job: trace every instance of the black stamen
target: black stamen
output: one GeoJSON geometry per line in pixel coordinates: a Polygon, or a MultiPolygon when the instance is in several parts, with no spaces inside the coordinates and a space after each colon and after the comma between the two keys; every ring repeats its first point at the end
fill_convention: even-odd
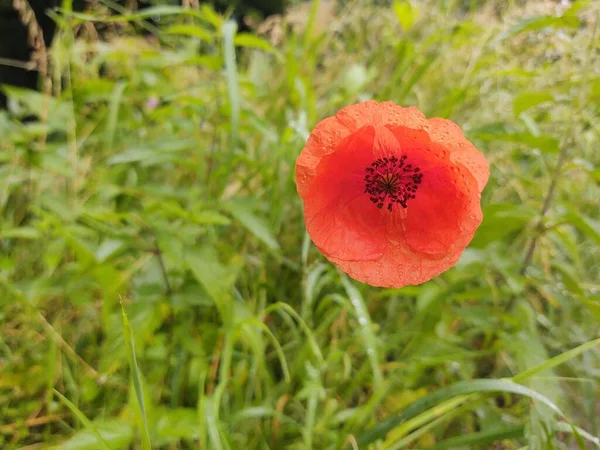
{"type": "Polygon", "coordinates": [[[369,200],[373,203],[381,210],[387,202],[387,210],[391,212],[393,208],[394,203],[400,204],[403,208],[407,208],[407,201],[416,198],[416,193],[423,177],[419,167],[415,167],[411,164],[405,164],[407,156],[403,155],[398,159],[396,156],[380,158],[372,162],[365,170],[368,174],[364,177],[365,185],[365,193],[370,195],[369,200]]]}

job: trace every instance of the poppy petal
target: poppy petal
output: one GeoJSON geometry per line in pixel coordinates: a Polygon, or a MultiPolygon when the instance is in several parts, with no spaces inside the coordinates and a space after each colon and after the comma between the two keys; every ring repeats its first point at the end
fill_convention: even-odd
{"type": "Polygon", "coordinates": [[[432,140],[448,149],[451,153],[450,157],[453,162],[462,164],[470,171],[477,181],[480,193],[483,190],[489,178],[489,165],[484,155],[476,149],[474,145],[465,137],[460,127],[450,120],[439,118],[433,118],[428,120],[427,124],[425,128],[432,140]]]}
{"type": "Polygon", "coordinates": [[[346,260],[373,260],[381,257],[387,245],[386,240],[385,226],[381,211],[376,208],[364,192],[364,169],[373,159],[373,145],[375,137],[374,127],[368,126],[362,128],[343,140],[335,152],[323,158],[315,170],[315,174],[305,200],[305,219],[307,230],[316,246],[325,254],[333,254],[346,260]]]}
{"type": "Polygon", "coordinates": [[[361,282],[380,287],[393,287],[398,288],[409,285],[417,285],[438,275],[455,265],[463,251],[441,255],[437,258],[431,257],[424,257],[400,246],[391,246],[381,259],[374,261],[346,261],[325,254],[327,259],[353,278],[361,282]]]}
{"type": "Polygon", "coordinates": [[[474,208],[470,200],[474,194],[478,198],[478,190],[475,180],[467,173],[466,169],[460,170],[456,165],[439,165],[424,172],[423,180],[415,198],[409,202],[403,226],[406,243],[413,252],[429,254],[443,254],[455,247],[458,241],[464,247],[472,237],[474,231],[481,220],[481,213],[479,208],[474,208]],[[474,220],[466,220],[470,213],[474,220]]]}
{"type": "Polygon", "coordinates": [[[327,155],[333,152],[338,145],[340,141],[357,129],[350,130],[344,125],[339,122],[336,117],[330,117],[321,121],[312,132],[307,141],[305,147],[297,159],[296,164],[296,179],[298,192],[301,197],[305,195],[315,174],[315,170],[322,158],[327,155]]]}
{"type": "Polygon", "coordinates": [[[380,103],[371,100],[346,107],[340,110],[336,115],[337,121],[350,129],[356,129],[368,124],[373,125],[388,125],[403,126],[413,128],[423,127],[426,122],[426,118],[418,109],[413,107],[403,108],[392,102],[384,102],[380,103]]]}

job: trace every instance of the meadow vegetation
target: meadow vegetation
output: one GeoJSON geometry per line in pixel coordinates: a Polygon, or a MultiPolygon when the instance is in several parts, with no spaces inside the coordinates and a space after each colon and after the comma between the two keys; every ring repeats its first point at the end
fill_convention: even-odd
{"type": "Polygon", "coordinates": [[[311,2],[256,25],[254,33],[238,33],[235,24],[207,7],[158,6],[148,12],[107,14],[114,3],[105,0],[87,13],[70,13],[68,1],[55,17],[60,28],[42,74],[41,93],[5,87],[10,109],[0,112],[0,248],[0,447],[4,449],[433,449],[600,449],[600,188],[600,2],[461,2],[431,0],[372,5],[367,2],[311,2]],[[490,161],[492,177],[481,197],[485,220],[457,266],[428,283],[401,289],[377,289],[353,281],[328,264],[307,238],[294,182],[294,162],[314,124],[347,104],[371,98],[418,106],[426,115],[452,118],[490,161]]]}

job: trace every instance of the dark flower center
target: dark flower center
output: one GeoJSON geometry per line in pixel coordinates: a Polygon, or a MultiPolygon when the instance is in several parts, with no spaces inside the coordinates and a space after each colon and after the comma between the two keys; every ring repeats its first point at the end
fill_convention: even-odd
{"type": "Polygon", "coordinates": [[[370,166],[365,168],[367,174],[364,178],[365,184],[365,193],[370,195],[370,201],[377,205],[380,210],[387,204],[388,211],[392,211],[394,203],[400,204],[403,208],[407,208],[407,201],[414,198],[420,184],[421,184],[423,175],[420,171],[420,168],[406,163],[407,156],[403,155],[402,157],[380,158],[371,163],[370,166]]]}

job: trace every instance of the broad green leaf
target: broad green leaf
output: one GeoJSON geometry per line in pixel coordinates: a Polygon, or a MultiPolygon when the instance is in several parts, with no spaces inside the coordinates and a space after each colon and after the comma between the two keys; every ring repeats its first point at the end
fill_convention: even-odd
{"type": "Polygon", "coordinates": [[[213,42],[213,35],[208,31],[202,28],[197,25],[190,25],[178,24],[167,27],[164,31],[165,34],[180,35],[194,37],[207,42],[213,42]]]}
{"type": "Polygon", "coordinates": [[[7,239],[19,239],[36,240],[42,237],[40,230],[30,227],[20,227],[16,228],[8,228],[0,229],[0,238],[7,239]]]}
{"type": "Polygon", "coordinates": [[[554,100],[554,96],[548,92],[527,92],[517,95],[513,101],[513,105],[514,115],[517,116],[523,112],[533,107],[543,103],[549,102],[554,100]]]}
{"type": "Polygon", "coordinates": [[[228,225],[232,222],[229,218],[221,214],[216,211],[210,210],[204,210],[197,213],[191,213],[190,218],[195,222],[200,224],[221,225],[228,225]]]}
{"type": "Polygon", "coordinates": [[[154,411],[158,417],[155,427],[157,435],[163,438],[172,439],[173,442],[177,442],[175,438],[197,439],[200,433],[196,409],[186,408],[161,408],[154,411]]]}
{"type": "Polygon", "coordinates": [[[517,144],[524,144],[532,148],[536,148],[547,153],[558,153],[560,141],[556,137],[545,135],[535,135],[531,133],[518,131],[507,128],[503,123],[499,124],[493,124],[473,130],[469,134],[470,137],[487,141],[500,141],[511,142],[517,144]]]}
{"type": "Polygon", "coordinates": [[[221,263],[215,249],[211,247],[205,246],[200,248],[188,250],[185,255],[185,261],[187,266],[201,285],[212,299],[223,316],[224,321],[228,319],[232,295],[231,292],[238,275],[240,265],[235,263],[228,265],[221,263]]]}
{"type": "Polygon", "coordinates": [[[263,50],[270,53],[275,53],[275,50],[271,44],[267,41],[253,34],[247,33],[237,33],[233,41],[235,46],[239,47],[243,47],[252,48],[263,50]]]}
{"type": "Polygon", "coordinates": [[[483,206],[483,221],[476,233],[470,245],[471,248],[484,248],[490,243],[497,242],[512,233],[522,230],[538,213],[534,208],[524,205],[502,204],[498,203],[483,206]]]}
{"type": "Polygon", "coordinates": [[[412,6],[411,2],[404,0],[395,0],[393,4],[392,3],[392,8],[400,24],[405,31],[409,31],[412,27],[416,19],[417,13],[416,8],[412,6]]]}
{"type": "Polygon", "coordinates": [[[72,234],[68,234],[64,237],[68,245],[73,251],[76,258],[80,263],[87,266],[97,262],[96,256],[94,251],[87,242],[83,240],[72,234]]]}
{"type": "Polygon", "coordinates": [[[120,450],[132,446],[134,434],[132,427],[127,421],[120,419],[110,419],[110,420],[95,422],[96,430],[108,447],[104,447],[97,435],[92,431],[88,429],[82,430],[77,432],[65,442],[56,447],[61,450],[80,450],[101,449],[120,450]]]}
{"type": "Polygon", "coordinates": [[[235,198],[223,203],[222,206],[249,231],[266,245],[270,250],[277,251],[279,250],[279,245],[277,241],[264,218],[257,216],[251,207],[252,204],[239,198],[235,198]]]}
{"type": "Polygon", "coordinates": [[[598,245],[600,245],[600,221],[591,218],[584,215],[570,207],[569,212],[559,215],[558,220],[571,224],[591,239],[598,245]]]}
{"type": "Polygon", "coordinates": [[[223,25],[224,19],[220,15],[216,13],[211,4],[203,3],[200,6],[200,10],[203,16],[203,19],[212,25],[215,29],[219,29],[223,25]]]}

